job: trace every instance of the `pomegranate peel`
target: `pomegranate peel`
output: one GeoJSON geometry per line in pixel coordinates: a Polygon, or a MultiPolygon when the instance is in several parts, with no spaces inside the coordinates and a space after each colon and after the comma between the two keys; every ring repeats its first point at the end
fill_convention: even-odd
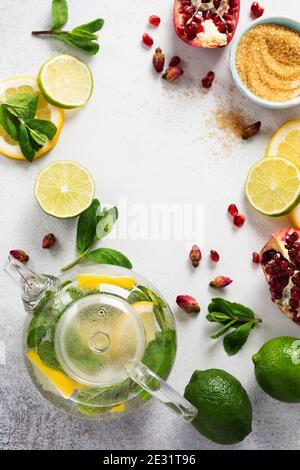
{"type": "Polygon", "coordinates": [[[184,42],[195,47],[202,48],[217,48],[227,46],[231,41],[235,33],[239,19],[240,7],[240,0],[175,0],[174,5],[174,27],[177,34],[184,42]]]}
{"type": "Polygon", "coordinates": [[[272,301],[278,306],[281,311],[296,323],[300,324],[300,231],[294,228],[286,227],[271,235],[268,241],[261,251],[261,264],[264,274],[269,286],[272,301]]]}

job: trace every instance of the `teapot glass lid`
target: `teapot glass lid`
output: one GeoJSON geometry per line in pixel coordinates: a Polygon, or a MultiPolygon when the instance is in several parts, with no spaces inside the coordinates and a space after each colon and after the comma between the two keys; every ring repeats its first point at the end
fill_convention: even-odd
{"type": "Polygon", "coordinates": [[[55,348],[58,359],[65,372],[76,381],[86,385],[102,387],[110,386],[119,383],[128,378],[125,367],[129,360],[135,359],[140,360],[143,355],[145,347],[145,336],[142,324],[132,308],[125,300],[107,293],[90,295],[79,300],[70,305],[63,314],[56,327],[55,336],[55,348]]]}

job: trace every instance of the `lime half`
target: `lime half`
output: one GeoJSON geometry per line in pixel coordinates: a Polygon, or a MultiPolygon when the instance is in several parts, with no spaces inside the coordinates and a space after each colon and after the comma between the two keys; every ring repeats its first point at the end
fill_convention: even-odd
{"type": "Polygon", "coordinates": [[[58,107],[68,109],[81,107],[87,103],[92,93],[93,87],[93,79],[92,74],[88,66],[80,60],[70,55],[59,55],[48,60],[41,68],[38,75],[38,85],[42,94],[48,102],[58,107]]]}
{"type": "Polygon", "coordinates": [[[93,199],[95,189],[94,182],[89,172],[83,167],[77,163],[72,161],[59,161],[51,164],[41,171],[37,177],[35,185],[35,195],[42,209],[48,214],[58,218],[68,218],[77,216],[90,206],[93,199]]]}
{"type": "Polygon", "coordinates": [[[269,216],[279,216],[289,213],[295,207],[299,200],[300,192],[300,172],[297,166],[286,158],[278,157],[268,157],[260,160],[253,165],[248,175],[245,189],[247,197],[251,205],[258,211],[269,216]]]}

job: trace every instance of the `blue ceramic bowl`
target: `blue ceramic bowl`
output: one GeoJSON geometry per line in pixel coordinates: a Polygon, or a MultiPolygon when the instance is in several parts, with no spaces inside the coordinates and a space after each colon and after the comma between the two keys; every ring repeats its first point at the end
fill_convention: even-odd
{"type": "Polygon", "coordinates": [[[246,32],[260,24],[276,24],[288,27],[300,33],[300,22],[294,20],[286,17],[268,17],[266,18],[262,18],[252,22],[237,32],[232,45],[230,57],[230,64],[233,80],[243,95],[244,95],[258,105],[272,109],[288,109],[300,105],[300,96],[299,96],[288,101],[280,102],[273,102],[267,101],[257,96],[251,92],[241,79],[238,73],[236,65],[236,53],[239,42],[246,32]]]}

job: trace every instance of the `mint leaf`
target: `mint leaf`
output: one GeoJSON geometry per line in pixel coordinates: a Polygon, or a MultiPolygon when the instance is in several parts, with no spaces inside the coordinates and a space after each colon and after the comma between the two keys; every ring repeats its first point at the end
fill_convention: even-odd
{"type": "Polygon", "coordinates": [[[25,124],[21,123],[20,125],[19,134],[19,140],[20,146],[22,153],[29,162],[32,162],[35,154],[35,150],[32,144],[30,136],[25,124]]]}
{"type": "Polygon", "coordinates": [[[16,117],[24,119],[30,119],[35,117],[38,101],[38,96],[29,94],[17,94],[10,97],[5,104],[9,112],[16,117]]]}
{"type": "Polygon", "coordinates": [[[222,323],[226,322],[229,320],[231,320],[231,317],[224,313],[220,312],[210,312],[206,317],[207,320],[211,322],[215,322],[222,323]]]}
{"type": "Polygon", "coordinates": [[[225,332],[235,324],[235,320],[231,320],[231,321],[227,323],[224,327],[215,334],[211,336],[211,339],[217,339],[222,336],[225,332]]]}
{"type": "Polygon", "coordinates": [[[129,259],[124,255],[120,252],[116,250],[107,248],[100,248],[85,254],[85,258],[95,263],[102,264],[108,264],[120,266],[130,269],[132,269],[132,265],[129,259]]]}
{"type": "Polygon", "coordinates": [[[96,42],[89,39],[82,37],[77,36],[79,35],[72,35],[72,33],[62,32],[58,33],[53,33],[52,36],[53,37],[57,39],[70,45],[72,45],[84,51],[88,54],[91,55],[96,55],[99,50],[99,44],[96,42]]]}
{"type": "Polygon", "coordinates": [[[101,239],[108,235],[111,231],[114,225],[118,218],[118,211],[116,207],[111,208],[103,210],[98,218],[98,222],[96,230],[96,235],[98,239],[101,239]]]}
{"type": "Polygon", "coordinates": [[[80,216],[78,222],[77,229],[77,233],[76,246],[79,253],[82,254],[91,246],[95,239],[96,234],[97,218],[97,213],[99,209],[100,205],[100,200],[94,199],[91,204],[89,208],[84,211],[80,216]]]}
{"type": "Polygon", "coordinates": [[[40,148],[47,144],[49,140],[47,136],[44,134],[36,130],[31,129],[26,126],[32,139],[37,143],[40,148]]]}
{"type": "Polygon", "coordinates": [[[7,111],[7,110],[4,104],[0,105],[0,124],[5,130],[14,140],[18,141],[19,139],[19,132],[20,124],[18,120],[12,115],[7,111]]]}
{"type": "Polygon", "coordinates": [[[104,20],[100,18],[97,19],[92,21],[91,22],[80,25],[77,27],[73,29],[73,31],[82,30],[87,31],[91,33],[94,33],[102,29],[102,28],[104,24],[104,20]]]}
{"type": "Polygon", "coordinates": [[[68,8],[67,1],[65,0],[52,0],[52,21],[53,29],[58,29],[62,27],[67,23],[68,19],[68,8]]]}
{"type": "Polygon", "coordinates": [[[49,140],[52,140],[56,134],[57,130],[57,127],[50,121],[38,119],[27,119],[25,123],[27,127],[30,127],[30,129],[37,131],[46,135],[49,140]]]}
{"type": "Polygon", "coordinates": [[[59,363],[56,355],[54,343],[53,342],[45,341],[38,346],[37,351],[38,355],[40,358],[44,363],[46,365],[51,368],[61,371],[62,369],[59,363]]]}
{"type": "Polygon", "coordinates": [[[74,28],[76,29],[72,30],[70,34],[73,36],[75,36],[91,40],[97,40],[98,38],[98,36],[83,29],[78,28],[74,28]]]}
{"type": "Polygon", "coordinates": [[[226,336],[223,341],[224,348],[228,355],[233,355],[237,353],[245,343],[247,340],[252,328],[253,328],[254,324],[252,322],[248,322],[238,327],[231,333],[226,336]]]}
{"type": "Polygon", "coordinates": [[[221,312],[228,315],[230,317],[232,317],[232,313],[231,302],[225,300],[221,298],[213,298],[211,301],[211,302],[208,307],[208,311],[211,312],[221,312]]]}
{"type": "Polygon", "coordinates": [[[142,301],[147,301],[149,300],[147,295],[146,295],[142,292],[138,290],[133,290],[129,295],[127,298],[127,302],[131,304],[142,301]]]}
{"type": "Polygon", "coordinates": [[[120,403],[126,401],[129,395],[131,380],[126,378],[126,380],[118,384],[106,387],[86,387],[80,390],[78,399],[83,403],[90,406],[97,406],[101,407],[106,405],[110,402],[111,403],[120,403]]]}

